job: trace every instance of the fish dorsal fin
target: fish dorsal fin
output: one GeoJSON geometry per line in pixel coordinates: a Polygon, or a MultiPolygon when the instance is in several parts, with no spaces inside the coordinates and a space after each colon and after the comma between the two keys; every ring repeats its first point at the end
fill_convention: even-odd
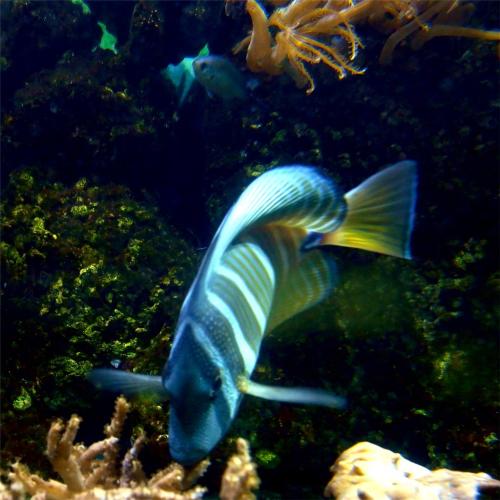
{"type": "Polygon", "coordinates": [[[377,252],[398,257],[411,258],[410,247],[410,238],[413,226],[415,209],[417,176],[415,161],[402,161],[370,177],[356,188],[348,192],[345,196],[348,208],[345,219],[339,228],[324,235],[321,240],[320,245],[327,244],[345,246],[377,252]]]}
{"type": "Polygon", "coordinates": [[[345,212],[345,201],[332,180],[324,176],[317,170],[311,167],[297,166],[287,166],[273,169],[265,173],[252,182],[242,194],[226,216],[217,233],[206,257],[207,266],[201,279],[206,280],[217,267],[224,253],[240,234],[252,228],[270,224],[301,228],[307,231],[314,231],[322,233],[332,231],[341,223],[345,212]]]}
{"type": "Polygon", "coordinates": [[[307,234],[303,229],[271,225],[250,232],[242,237],[248,239],[264,250],[269,257],[276,274],[276,285],[271,312],[268,321],[266,331],[270,331],[283,322],[297,314],[318,303],[327,297],[337,282],[337,272],[333,256],[319,249],[306,252],[301,251],[301,246],[307,234]]]}
{"type": "Polygon", "coordinates": [[[311,167],[297,166],[287,166],[273,169],[258,177],[242,194],[232,209],[227,225],[235,224],[239,226],[239,232],[248,229],[250,225],[257,226],[271,224],[302,228],[311,231],[323,232],[332,231],[337,225],[336,218],[343,209],[343,200],[341,195],[332,180],[324,176],[317,170],[311,167]]]}

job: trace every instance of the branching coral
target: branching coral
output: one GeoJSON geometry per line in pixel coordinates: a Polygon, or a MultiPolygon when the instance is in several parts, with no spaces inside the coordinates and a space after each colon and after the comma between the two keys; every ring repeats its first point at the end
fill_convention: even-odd
{"type": "Polygon", "coordinates": [[[240,438],[236,441],[237,453],[231,457],[223,476],[220,494],[221,500],[231,500],[235,499],[242,500],[253,500],[256,496],[251,492],[259,488],[260,481],[256,471],[256,466],[252,461],[250,456],[248,444],[244,439],[240,438]]]}
{"type": "MultiPolygon", "coordinates": [[[[138,456],[145,443],[145,434],[140,434],[120,462],[118,443],[130,405],[123,397],[119,397],[115,404],[115,411],[110,423],[104,430],[106,438],[87,447],[82,444],[74,444],[81,420],[78,416],[73,415],[65,425],[61,420],[57,420],[51,425],[47,438],[47,455],[54,471],[58,473],[62,481],[52,479],[46,480],[35,474],[31,474],[27,467],[17,462],[11,466],[12,470],[9,475],[10,484],[8,488],[0,482],[0,498],[4,500],[31,495],[33,499],[66,499],[89,500],[105,498],[111,500],[138,498],[165,500],[194,500],[202,497],[207,489],[195,484],[205,472],[209,464],[209,460],[205,459],[189,470],[177,463],[172,463],[167,467],[156,472],[151,478],[147,479],[138,456]]],[[[240,437],[237,441],[237,453],[230,458],[222,480],[221,497],[226,500],[250,500],[254,498],[252,491],[258,488],[260,482],[249,453],[248,443],[240,437]]]]}
{"type": "Polygon", "coordinates": [[[143,498],[164,499],[192,499],[201,497],[205,489],[199,486],[189,489],[194,479],[198,478],[208,466],[208,460],[195,468],[195,474],[190,474],[190,486],[185,485],[186,472],[179,464],[174,464],[156,473],[151,479],[147,480],[137,456],[144,442],[144,436],[140,435],[123,459],[120,468],[118,458],[119,453],[118,441],[123,428],[124,421],[130,408],[126,400],[121,397],[116,400],[115,411],[110,423],[105,429],[106,439],[95,443],[88,447],[74,442],[80,423],[80,418],[74,415],[69,420],[65,426],[61,420],[55,421],[50,428],[47,438],[47,455],[52,466],[62,479],[62,482],[51,479],[47,481],[35,474],[30,474],[27,468],[18,463],[13,464],[10,477],[12,491],[26,493],[37,498],[65,499],[70,498],[84,499],[99,498],[130,498],[140,494],[143,498]]]}
{"type": "Polygon", "coordinates": [[[294,0],[286,6],[279,7],[268,17],[264,10],[256,0],[247,0],[246,7],[252,21],[252,32],[233,49],[236,53],[247,47],[247,64],[251,71],[276,75],[285,71],[291,75],[299,87],[308,86],[306,93],[312,93],[315,87],[313,79],[305,64],[325,64],[336,72],[340,79],[349,74],[363,74],[363,70],[357,67],[354,61],[359,47],[364,47],[353,29],[355,24],[367,23],[391,35],[384,46],[379,61],[385,64],[391,62],[394,49],[405,39],[410,38],[412,48],[417,49],[432,38],[440,36],[459,36],[491,40],[500,40],[500,32],[469,28],[462,26],[468,20],[474,9],[471,3],[462,4],[459,0],[361,0],[357,2],[350,0],[294,0]]]}
{"type": "Polygon", "coordinates": [[[324,491],[326,497],[334,497],[338,500],[353,500],[361,498],[384,499],[416,500],[450,498],[459,498],[465,500],[474,500],[479,489],[500,489],[500,482],[483,473],[471,473],[442,469],[431,471],[402,457],[401,455],[367,442],[361,442],[344,451],[330,469],[334,474],[324,491]]]}

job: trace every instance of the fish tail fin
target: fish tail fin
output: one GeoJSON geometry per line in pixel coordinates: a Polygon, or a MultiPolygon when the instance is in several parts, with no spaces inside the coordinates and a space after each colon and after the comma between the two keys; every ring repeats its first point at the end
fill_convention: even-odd
{"type": "Polygon", "coordinates": [[[345,219],[339,228],[322,236],[318,245],[335,245],[355,248],[411,259],[410,240],[414,222],[417,180],[416,163],[412,161],[403,161],[389,167],[370,177],[357,187],[346,194],[347,212],[345,219]]]}
{"type": "Polygon", "coordinates": [[[161,401],[168,399],[168,395],[164,387],[160,376],[152,376],[141,374],[137,374],[120,370],[112,369],[94,369],[89,373],[87,377],[90,382],[95,385],[98,389],[122,393],[126,396],[148,395],[153,396],[156,400],[161,401]]]}

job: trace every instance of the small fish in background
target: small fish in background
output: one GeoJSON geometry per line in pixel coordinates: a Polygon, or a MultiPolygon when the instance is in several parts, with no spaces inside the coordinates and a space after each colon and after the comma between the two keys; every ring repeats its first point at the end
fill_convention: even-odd
{"type": "Polygon", "coordinates": [[[196,57],[184,57],[177,65],[169,64],[167,67],[160,71],[162,77],[171,82],[175,88],[179,99],[178,103],[179,109],[184,104],[185,100],[188,95],[195,80],[195,76],[193,66],[193,61],[195,61],[197,57],[207,56],[209,53],[208,44],[205,44],[196,57]]]}
{"type": "Polygon", "coordinates": [[[194,75],[196,79],[206,90],[210,96],[216,96],[226,101],[230,101],[245,100],[248,96],[248,91],[252,85],[255,85],[256,80],[254,79],[247,81],[240,70],[230,61],[226,57],[211,55],[196,57],[193,62],[194,75]]]}
{"type": "Polygon", "coordinates": [[[266,334],[282,323],[326,298],[338,282],[337,268],[332,253],[323,251],[324,245],[336,245],[362,249],[410,259],[410,238],[413,226],[417,179],[415,162],[403,161],[385,169],[369,178],[356,188],[343,194],[333,181],[314,168],[302,166],[279,167],[264,173],[249,185],[226,215],[212,241],[182,306],[171,351],[160,377],[107,369],[91,371],[90,380],[98,387],[130,394],[151,393],[162,399],[170,399],[169,445],[172,459],[189,466],[207,456],[231,427],[244,394],[277,401],[321,405],[334,408],[345,408],[345,398],[320,389],[275,387],[253,382],[250,378],[256,365],[262,340],[266,334]]]}
{"type": "Polygon", "coordinates": [[[119,359],[112,359],[110,362],[111,365],[116,369],[120,368],[122,364],[122,361],[119,359]]]}

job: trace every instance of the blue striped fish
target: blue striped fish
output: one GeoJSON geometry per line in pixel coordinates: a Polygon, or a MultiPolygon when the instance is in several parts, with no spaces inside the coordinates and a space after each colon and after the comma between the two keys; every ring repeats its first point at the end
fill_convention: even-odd
{"type": "Polygon", "coordinates": [[[337,269],[331,253],[322,251],[323,245],[342,245],[410,259],[409,242],[413,224],[416,193],[416,168],[414,162],[404,161],[383,170],[344,195],[333,181],[314,168],[302,166],[279,167],[264,173],[249,185],[226,215],[211,243],[182,306],[171,351],[161,376],[151,376],[104,369],[94,370],[89,377],[97,386],[130,394],[152,392],[170,401],[169,444],[172,457],[182,464],[190,465],[205,457],[226,433],[235,417],[244,394],[275,400],[342,408],[346,402],[342,397],[319,389],[278,387],[259,384],[249,380],[258,360],[261,343],[266,333],[293,316],[319,302],[329,295],[337,282],[337,269]]]}

